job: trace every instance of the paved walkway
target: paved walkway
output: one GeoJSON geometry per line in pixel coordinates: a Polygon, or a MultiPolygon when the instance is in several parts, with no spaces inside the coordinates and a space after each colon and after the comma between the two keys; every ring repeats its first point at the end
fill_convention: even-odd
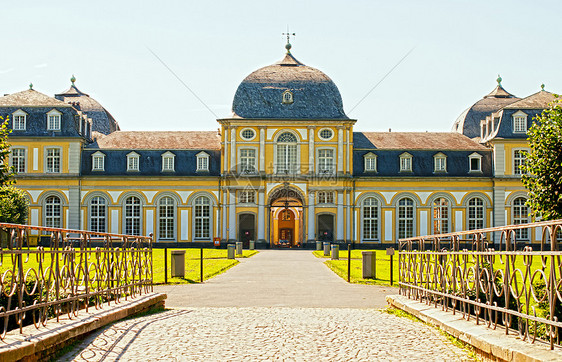
{"type": "Polygon", "coordinates": [[[60,360],[67,361],[136,361],[140,360],[201,361],[281,360],[294,361],[387,360],[460,361],[469,359],[465,351],[454,346],[436,330],[417,322],[387,314],[375,309],[385,305],[384,295],[396,292],[394,288],[348,284],[335,275],[308,251],[264,251],[249,259],[242,260],[240,264],[227,272],[200,285],[158,286],[157,291],[170,293],[166,305],[174,308],[164,312],[119,322],[87,338],[60,360]]]}

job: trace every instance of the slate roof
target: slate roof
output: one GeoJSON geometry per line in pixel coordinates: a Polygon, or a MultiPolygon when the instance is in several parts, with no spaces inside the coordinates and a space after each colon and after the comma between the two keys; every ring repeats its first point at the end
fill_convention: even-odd
{"type": "Polygon", "coordinates": [[[469,138],[461,134],[450,132],[354,132],[353,137],[354,149],[374,149],[397,150],[458,150],[483,151],[488,149],[469,138]]]}
{"type": "Polygon", "coordinates": [[[17,107],[19,108],[24,107],[71,107],[71,105],[56,99],[48,96],[33,89],[29,89],[27,90],[7,95],[0,97],[0,107],[17,107]]]}
{"type": "Polygon", "coordinates": [[[508,92],[499,84],[495,89],[473,105],[464,111],[455,121],[452,128],[453,132],[458,132],[472,138],[480,136],[480,121],[484,119],[490,114],[499,110],[510,104],[514,103],[520,99],[508,92]]]}
{"type": "Polygon", "coordinates": [[[516,102],[512,103],[505,107],[505,109],[541,109],[548,108],[549,103],[557,99],[554,94],[547,91],[542,90],[540,91],[520,100],[516,102]]]}
{"type": "Polygon", "coordinates": [[[87,94],[80,91],[73,83],[69,89],[64,92],[55,95],[56,98],[72,105],[77,109],[85,113],[92,121],[92,131],[108,134],[120,130],[120,128],[117,122],[109,112],[98,102],[87,94]]]}
{"type": "Polygon", "coordinates": [[[283,59],[275,64],[258,69],[245,78],[239,86],[235,94],[232,107],[232,117],[238,118],[261,119],[347,119],[343,106],[341,95],[335,83],[325,74],[317,69],[305,65],[299,61],[291,54],[287,53],[283,59]],[[282,93],[287,90],[292,91],[294,102],[290,104],[282,104],[282,93]]]}
{"type": "Polygon", "coordinates": [[[133,149],[138,150],[142,149],[149,150],[176,150],[189,149],[212,150],[220,150],[221,145],[220,140],[220,136],[218,136],[216,131],[117,131],[107,135],[98,137],[90,147],[105,149],[133,149]]]}

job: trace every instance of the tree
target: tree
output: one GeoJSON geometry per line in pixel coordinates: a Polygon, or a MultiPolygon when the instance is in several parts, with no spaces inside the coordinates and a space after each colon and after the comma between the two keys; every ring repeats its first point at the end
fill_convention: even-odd
{"type": "Polygon", "coordinates": [[[20,224],[24,224],[27,222],[28,210],[28,202],[23,191],[11,186],[0,187],[0,222],[20,224]]]}
{"type": "Polygon", "coordinates": [[[526,163],[520,168],[527,173],[523,175],[522,180],[529,193],[528,205],[533,216],[545,220],[562,219],[562,99],[556,99],[541,114],[535,118],[535,122],[528,132],[528,137],[530,152],[526,153],[526,163]]]}
{"type": "Polygon", "coordinates": [[[0,187],[9,185],[13,184],[13,175],[14,177],[13,168],[7,163],[10,152],[10,146],[7,141],[8,136],[11,131],[8,127],[9,118],[2,122],[3,118],[0,116],[0,123],[1,121],[0,130],[0,187]]]}

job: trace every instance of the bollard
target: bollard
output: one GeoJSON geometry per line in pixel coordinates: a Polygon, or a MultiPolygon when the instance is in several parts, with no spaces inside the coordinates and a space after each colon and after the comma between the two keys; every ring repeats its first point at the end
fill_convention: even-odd
{"type": "Polygon", "coordinates": [[[236,242],[236,254],[240,256],[241,255],[243,254],[243,242],[236,242]]]}
{"type": "Polygon", "coordinates": [[[164,248],[164,283],[167,284],[168,282],[167,272],[168,268],[167,253],[167,248],[164,248]]]}
{"type": "Polygon", "coordinates": [[[181,277],[181,278],[185,277],[185,251],[183,250],[172,250],[171,253],[171,277],[181,277]]]}
{"type": "Polygon", "coordinates": [[[386,249],[386,255],[389,255],[390,257],[390,284],[392,287],[393,283],[393,256],[395,253],[395,249],[391,247],[386,249]]]}
{"type": "Polygon", "coordinates": [[[227,247],[227,258],[230,259],[235,259],[235,245],[233,244],[228,244],[227,247]]]}
{"type": "Polygon", "coordinates": [[[372,278],[372,279],[376,279],[376,252],[372,251],[366,251],[362,253],[363,262],[362,267],[362,275],[363,279],[372,278]]]}
{"type": "Polygon", "coordinates": [[[321,251],[322,249],[322,242],[320,241],[316,241],[316,249],[317,251],[321,251]]]}
{"type": "Polygon", "coordinates": [[[249,249],[251,250],[255,250],[255,241],[253,240],[252,239],[249,243],[249,249]]]}
{"type": "Polygon", "coordinates": [[[337,244],[332,244],[331,247],[331,259],[334,260],[339,260],[339,245],[337,244]]]}
{"type": "Polygon", "coordinates": [[[330,256],[330,243],[328,242],[324,242],[323,245],[324,256],[330,256]]]}

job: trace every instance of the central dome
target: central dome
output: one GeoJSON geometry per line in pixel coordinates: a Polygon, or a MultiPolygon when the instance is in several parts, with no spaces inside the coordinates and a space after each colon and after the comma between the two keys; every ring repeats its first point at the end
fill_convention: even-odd
{"type": "Polygon", "coordinates": [[[341,95],[335,83],[324,73],[314,68],[305,65],[295,59],[289,51],[281,61],[269,66],[256,70],[244,79],[237,89],[232,106],[233,117],[253,119],[344,119],[348,118],[344,112],[341,95]]]}

